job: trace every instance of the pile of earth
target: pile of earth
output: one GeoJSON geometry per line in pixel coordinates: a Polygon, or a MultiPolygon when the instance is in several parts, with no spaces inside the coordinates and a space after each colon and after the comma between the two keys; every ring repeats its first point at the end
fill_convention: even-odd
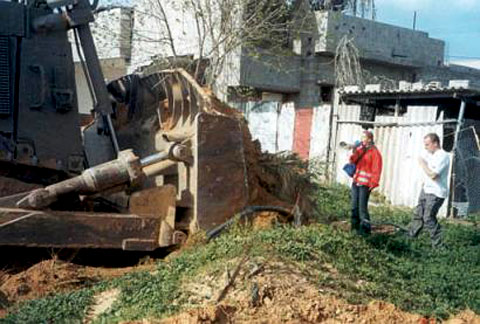
{"type": "Polygon", "coordinates": [[[24,301],[36,299],[59,293],[71,291],[90,286],[100,281],[122,276],[133,271],[144,271],[155,267],[152,263],[147,263],[132,267],[111,268],[84,266],[59,260],[54,258],[40,262],[23,271],[11,275],[8,271],[0,271],[0,318],[6,314],[6,310],[8,306],[24,301]]]}
{"type": "MultiPolygon", "coordinates": [[[[297,264],[259,257],[229,260],[225,265],[225,269],[207,271],[201,275],[184,283],[181,288],[182,295],[171,303],[180,303],[180,300],[187,300],[188,308],[179,314],[163,319],[146,319],[134,322],[123,322],[128,324],[233,323],[404,323],[436,323],[435,319],[429,318],[403,311],[391,304],[380,301],[373,301],[368,304],[350,304],[338,296],[338,292],[316,286],[314,280],[316,271],[297,264]]],[[[0,274],[0,304],[11,303],[44,297],[56,293],[70,291],[101,280],[120,276],[131,271],[153,271],[155,267],[151,264],[119,269],[92,268],[55,260],[48,260],[37,264],[25,271],[14,275],[0,274]]],[[[120,291],[110,290],[95,296],[94,301],[87,313],[85,323],[93,322],[97,316],[109,309],[120,295],[120,291]]],[[[444,323],[455,324],[480,323],[480,316],[470,311],[465,311],[449,319],[444,323]]],[[[0,319],[6,314],[6,310],[0,308],[0,319]]],[[[330,268],[331,275],[337,274],[336,269],[330,268]]]]}
{"type": "MultiPolygon", "coordinates": [[[[223,272],[214,271],[195,278],[194,281],[185,282],[182,287],[183,294],[181,298],[186,298],[189,309],[177,315],[162,320],[144,320],[136,322],[127,322],[131,324],[141,324],[155,323],[170,324],[193,323],[333,323],[436,323],[435,319],[431,319],[403,311],[391,304],[380,301],[373,301],[366,305],[356,305],[348,303],[344,299],[335,296],[337,292],[317,287],[313,282],[314,272],[294,264],[289,264],[276,260],[268,260],[261,258],[232,260],[225,266],[230,269],[223,272]]],[[[450,324],[471,323],[480,323],[480,317],[470,311],[465,311],[445,322],[450,324]]]]}

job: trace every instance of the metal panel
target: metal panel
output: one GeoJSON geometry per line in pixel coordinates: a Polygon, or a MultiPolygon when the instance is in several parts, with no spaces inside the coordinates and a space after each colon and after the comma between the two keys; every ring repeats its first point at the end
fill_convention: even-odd
{"type": "Polygon", "coordinates": [[[24,6],[25,5],[13,2],[0,1],[0,35],[17,36],[21,37],[25,35],[25,29],[24,6]]]}
{"type": "Polygon", "coordinates": [[[12,245],[40,247],[85,248],[114,248],[133,249],[128,246],[135,242],[135,250],[152,250],[158,247],[158,232],[162,218],[157,215],[148,215],[140,216],[132,214],[116,214],[55,211],[37,211],[7,208],[0,208],[0,223],[2,231],[0,238],[0,245],[12,245]]]}
{"type": "Polygon", "coordinates": [[[194,225],[203,230],[207,230],[219,225],[244,208],[248,201],[248,188],[245,157],[243,147],[242,131],[238,121],[232,118],[204,113],[199,113],[196,118],[196,129],[194,141],[194,150],[195,162],[193,170],[194,188],[193,192],[194,198],[194,225]]]}
{"type": "MultiPolygon", "coordinates": [[[[354,124],[337,124],[335,150],[335,178],[337,182],[348,185],[351,185],[351,178],[348,177],[342,169],[343,165],[348,162],[348,158],[350,154],[350,151],[340,147],[339,143],[343,141],[348,143],[352,143],[360,137],[362,131],[362,127],[354,124]]],[[[359,120],[360,112],[360,106],[352,105],[339,105],[337,113],[338,115],[338,120],[359,120]]]]}
{"type": "Polygon", "coordinates": [[[315,158],[319,159],[324,162],[327,160],[327,155],[329,143],[330,127],[331,105],[326,104],[318,107],[314,107],[314,113],[311,132],[310,159],[315,158]]]}
{"type": "MultiPolygon", "coordinates": [[[[380,185],[380,189],[394,205],[415,206],[423,179],[423,174],[418,165],[418,157],[424,149],[423,138],[427,133],[436,132],[442,139],[443,135],[443,126],[439,125],[428,125],[424,126],[396,127],[377,127],[375,130],[375,135],[377,146],[382,153],[384,168],[380,185]]],[[[376,121],[383,122],[395,121],[407,123],[410,122],[432,122],[436,121],[437,107],[417,107],[408,107],[407,113],[403,116],[399,117],[377,117],[376,121]]],[[[443,120],[443,116],[440,116],[439,120],[443,120]]]]}
{"type": "Polygon", "coordinates": [[[11,111],[10,111],[12,96],[11,87],[10,70],[11,72],[10,61],[9,37],[5,36],[0,36],[0,115],[9,115],[11,111]]]}
{"type": "MultiPolygon", "coordinates": [[[[20,81],[18,117],[18,131],[17,162],[24,164],[30,164],[53,169],[79,172],[83,167],[83,150],[79,122],[71,48],[65,32],[52,33],[45,34],[33,34],[31,38],[22,40],[21,51],[20,81]]],[[[38,15],[44,13],[39,10],[38,15]]]]}

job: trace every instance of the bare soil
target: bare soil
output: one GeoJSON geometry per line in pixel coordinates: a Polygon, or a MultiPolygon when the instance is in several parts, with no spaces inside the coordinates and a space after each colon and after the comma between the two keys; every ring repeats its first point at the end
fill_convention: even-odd
{"type": "MultiPolygon", "coordinates": [[[[205,274],[193,282],[185,283],[182,289],[188,296],[189,309],[177,315],[161,320],[146,320],[135,322],[127,322],[131,324],[141,324],[221,323],[375,323],[437,323],[434,319],[425,318],[420,315],[403,311],[391,304],[375,300],[366,305],[353,305],[340,298],[334,296],[333,293],[313,285],[308,269],[300,269],[293,265],[279,262],[256,259],[244,263],[239,273],[225,295],[224,291],[230,281],[226,272],[222,274],[205,274]],[[221,294],[227,297],[219,301],[221,294]]],[[[470,311],[465,311],[445,322],[450,324],[471,323],[480,323],[480,317],[470,311]]],[[[230,264],[230,277],[241,260],[233,260],[230,264]]]]}
{"type": "Polygon", "coordinates": [[[6,308],[11,305],[28,300],[36,299],[54,294],[71,291],[89,286],[103,280],[122,276],[130,272],[154,269],[154,264],[145,264],[132,267],[110,268],[84,266],[55,259],[50,259],[38,263],[25,270],[15,274],[10,274],[8,270],[0,271],[0,318],[6,314],[6,308]]]}
{"type": "MultiPolygon", "coordinates": [[[[143,324],[218,323],[397,323],[419,323],[424,324],[437,323],[434,319],[425,318],[420,315],[402,311],[390,303],[374,300],[365,305],[353,305],[336,296],[337,292],[316,285],[314,279],[319,270],[271,259],[257,257],[246,259],[237,258],[226,263],[224,269],[215,269],[201,274],[192,281],[184,282],[180,288],[187,300],[187,310],[177,315],[161,320],[145,320],[127,323],[143,324]]],[[[58,293],[75,290],[105,279],[117,277],[133,271],[154,270],[153,262],[133,267],[111,268],[82,266],[54,259],[38,263],[24,271],[12,275],[4,271],[0,272],[0,318],[6,315],[6,306],[22,301],[39,298],[58,293]]],[[[96,297],[84,321],[89,322],[111,306],[121,292],[112,289],[96,297]]],[[[445,322],[451,324],[480,323],[480,316],[470,311],[465,311],[445,322]]],[[[257,226],[267,226],[275,215],[264,214],[257,226]]],[[[340,275],[333,267],[326,265],[320,271],[327,271],[334,276],[340,275]]]]}

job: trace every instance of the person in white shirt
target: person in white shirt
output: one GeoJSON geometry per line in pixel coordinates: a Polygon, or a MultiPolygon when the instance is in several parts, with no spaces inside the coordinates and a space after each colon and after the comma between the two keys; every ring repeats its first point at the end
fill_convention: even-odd
{"type": "Polygon", "coordinates": [[[449,154],[444,151],[440,145],[440,140],[437,134],[433,133],[429,133],[424,138],[425,152],[419,159],[419,163],[424,173],[424,182],[409,230],[409,235],[416,238],[424,226],[429,231],[433,247],[438,247],[442,246],[441,229],[436,217],[439,210],[448,194],[448,173],[450,161],[449,154]]]}

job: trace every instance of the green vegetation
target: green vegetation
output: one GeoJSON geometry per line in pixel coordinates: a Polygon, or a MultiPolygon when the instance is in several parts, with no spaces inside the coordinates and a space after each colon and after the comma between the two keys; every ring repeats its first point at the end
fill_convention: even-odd
{"type": "MultiPolygon", "coordinates": [[[[298,264],[316,274],[310,279],[324,290],[355,303],[367,303],[373,299],[388,301],[407,311],[444,319],[452,314],[468,308],[480,314],[480,231],[474,226],[444,224],[444,237],[447,249],[433,250],[426,234],[415,240],[410,240],[399,233],[389,234],[375,234],[365,238],[320,223],[299,228],[280,226],[268,230],[252,231],[247,228],[237,227],[210,243],[185,250],[169,261],[158,262],[156,271],[131,274],[84,290],[25,303],[13,310],[9,316],[0,323],[15,323],[80,322],[92,300],[93,294],[115,287],[121,289],[122,294],[110,311],[97,319],[97,323],[164,317],[181,310],[186,298],[180,291],[181,282],[206,271],[220,270],[227,260],[244,255],[273,257],[298,264]],[[328,271],[332,266],[337,272],[328,271]]],[[[348,217],[348,189],[340,186],[320,189],[318,201],[322,220],[336,221],[348,217]]],[[[410,216],[410,211],[383,206],[371,210],[374,221],[386,220],[406,225],[410,216]]]]}
{"type": "Polygon", "coordinates": [[[19,323],[81,323],[85,314],[85,310],[92,300],[94,290],[82,290],[73,293],[58,295],[25,303],[13,314],[4,319],[0,319],[0,323],[14,324],[19,323]]]}

